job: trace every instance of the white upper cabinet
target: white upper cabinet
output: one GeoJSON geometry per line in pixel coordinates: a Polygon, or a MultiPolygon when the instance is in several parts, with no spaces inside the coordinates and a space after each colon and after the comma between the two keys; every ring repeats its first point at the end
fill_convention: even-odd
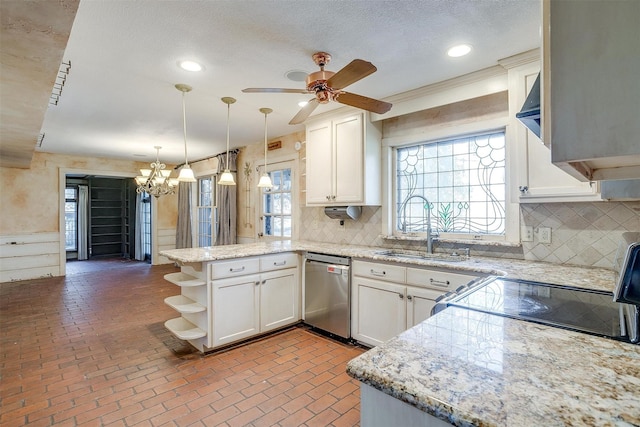
{"type": "Polygon", "coordinates": [[[508,70],[509,104],[509,115],[513,130],[514,152],[517,153],[513,157],[517,167],[511,168],[511,172],[514,185],[514,196],[518,197],[521,203],[559,202],[578,201],[592,201],[601,200],[598,191],[598,184],[594,182],[582,182],[551,163],[551,152],[548,147],[543,144],[540,139],[523,124],[515,118],[515,114],[520,110],[540,71],[539,55],[537,51],[533,51],[502,61],[502,65],[508,70]]]}
{"type": "Polygon", "coordinates": [[[640,114],[638,108],[640,96],[640,0],[621,1],[595,0],[584,1],[543,0],[542,126],[544,143],[551,146],[551,161],[581,181],[640,178],[640,114]]]}
{"type": "Polygon", "coordinates": [[[306,204],[323,206],[332,205],[381,205],[381,150],[380,146],[381,138],[379,127],[370,122],[367,113],[361,112],[344,116],[310,123],[306,129],[306,204]]]}

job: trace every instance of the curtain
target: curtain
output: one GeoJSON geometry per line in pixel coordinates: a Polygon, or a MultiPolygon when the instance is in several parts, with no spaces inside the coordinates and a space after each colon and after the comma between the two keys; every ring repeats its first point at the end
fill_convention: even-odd
{"type": "Polygon", "coordinates": [[[136,197],[135,212],[135,259],[139,261],[145,261],[145,241],[144,218],[144,213],[142,208],[144,193],[137,193],[136,197]]]}
{"type": "Polygon", "coordinates": [[[191,201],[192,187],[191,183],[185,182],[180,182],[178,188],[178,213],[176,235],[176,248],[191,248],[192,246],[191,206],[191,201]]]}
{"type": "MultiPolygon", "coordinates": [[[[237,186],[222,185],[217,187],[216,198],[216,203],[218,215],[218,220],[216,226],[216,238],[215,245],[227,245],[236,243],[236,235],[237,229],[236,225],[237,217],[237,186]]],[[[237,169],[236,163],[238,150],[229,152],[228,165],[230,171],[236,175],[237,169]]],[[[221,154],[217,156],[218,160],[218,176],[223,172],[227,165],[227,158],[226,154],[221,154]]]]}
{"type": "Polygon", "coordinates": [[[77,260],[88,260],[88,205],[89,201],[88,194],[88,186],[84,185],[78,185],[78,199],[77,222],[77,237],[78,241],[77,248],[77,260]]]}

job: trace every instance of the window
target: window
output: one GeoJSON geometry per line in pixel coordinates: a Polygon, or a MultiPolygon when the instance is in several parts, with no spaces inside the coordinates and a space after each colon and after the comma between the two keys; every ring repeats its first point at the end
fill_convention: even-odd
{"type": "Polygon", "coordinates": [[[498,131],[493,133],[433,142],[426,142],[396,149],[396,207],[395,212],[396,232],[426,232],[429,219],[433,232],[444,233],[495,235],[504,236],[506,227],[505,140],[505,131],[498,131]]]}
{"type": "Polygon", "coordinates": [[[77,224],[78,226],[77,215],[78,201],[77,188],[65,188],[65,251],[77,251],[77,224]]]}
{"type": "Polygon", "coordinates": [[[281,168],[277,169],[272,168],[268,173],[271,178],[273,184],[273,188],[263,190],[261,218],[262,222],[262,235],[278,238],[291,238],[292,234],[292,209],[293,205],[292,196],[292,168],[281,168]]]}
{"type": "Polygon", "coordinates": [[[198,247],[212,246],[214,242],[214,233],[213,233],[215,221],[214,215],[215,215],[214,203],[215,197],[215,182],[213,176],[198,178],[197,185],[198,185],[197,206],[197,237],[198,247]]]}

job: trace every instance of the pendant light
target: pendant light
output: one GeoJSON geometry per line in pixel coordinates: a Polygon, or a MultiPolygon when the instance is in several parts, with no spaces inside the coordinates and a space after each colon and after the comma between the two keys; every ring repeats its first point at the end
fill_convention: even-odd
{"type": "Polygon", "coordinates": [[[236,102],[236,99],[229,97],[223,97],[221,99],[223,103],[227,104],[228,109],[227,120],[227,128],[226,151],[226,167],[220,178],[218,182],[219,185],[236,185],[234,178],[232,174],[229,169],[229,123],[230,109],[230,105],[236,102]]]}
{"type": "Polygon", "coordinates": [[[267,115],[271,113],[273,110],[269,108],[261,108],[259,111],[264,114],[265,118],[264,129],[264,170],[262,175],[260,178],[258,185],[259,188],[272,188],[273,186],[271,179],[267,171],[267,115]]]}
{"type": "Polygon", "coordinates": [[[196,182],[193,171],[188,164],[187,147],[186,109],[185,106],[185,94],[191,91],[192,87],[188,85],[184,84],[175,84],[175,88],[182,92],[182,101],[183,123],[184,146],[185,158],[185,163],[181,169],[178,177],[178,181],[183,182],[196,182]]]}

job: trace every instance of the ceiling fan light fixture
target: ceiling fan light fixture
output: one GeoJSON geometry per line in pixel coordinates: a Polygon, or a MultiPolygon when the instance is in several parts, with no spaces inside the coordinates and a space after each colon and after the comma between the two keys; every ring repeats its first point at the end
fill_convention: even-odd
{"type": "Polygon", "coordinates": [[[472,49],[471,45],[465,44],[461,44],[452,47],[447,51],[447,55],[451,57],[461,57],[467,55],[472,49]]]}
{"type": "Polygon", "coordinates": [[[227,126],[226,149],[226,167],[220,177],[218,184],[221,185],[236,185],[233,175],[229,169],[229,141],[230,105],[236,102],[236,98],[228,97],[221,98],[222,102],[226,104],[228,109],[227,114],[227,126]]]}
{"type": "Polygon", "coordinates": [[[195,61],[191,60],[180,60],[182,61],[178,61],[178,67],[186,71],[195,72],[203,71],[205,67],[201,64],[195,61]]]}

